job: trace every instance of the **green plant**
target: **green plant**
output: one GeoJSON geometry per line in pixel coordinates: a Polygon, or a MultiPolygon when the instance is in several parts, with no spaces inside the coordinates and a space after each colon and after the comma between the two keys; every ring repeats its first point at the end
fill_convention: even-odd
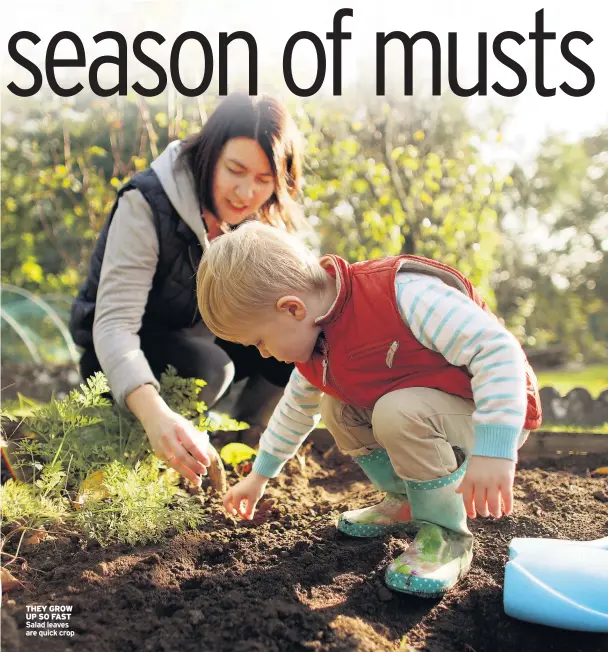
{"type": "Polygon", "coordinates": [[[104,467],[102,488],[107,497],[100,500],[87,500],[85,495],[83,507],[77,512],[75,522],[88,539],[96,539],[103,547],[119,541],[133,545],[151,543],[162,539],[166,530],[170,528],[179,531],[195,527],[203,521],[203,512],[200,500],[181,491],[172,482],[169,475],[161,472],[153,458],[149,457],[142,463],[138,462],[131,470],[117,460],[104,467]]]}
{"type": "Polygon", "coordinates": [[[35,486],[10,479],[0,488],[0,501],[2,505],[1,521],[3,530],[10,525],[17,527],[26,527],[34,529],[64,521],[67,515],[67,506],[65,502],[55,497],[48,497],[44,495],[35,486]]]}
{"type": "MultiPolygon", "coordinates": [[[[17,409],[3,412],[3,419],[22,419],[21,430],[23,437],[15,441],[15,466],[31,476],[31,484],[9,480],[2,489],[2,529],[5,534],[29,528],[75,526],[88,538],[96,538],[102,546],[118,542],[141,544],[159,540],[169,528],[179,531],[199,525],[203,519],[202,502],[179,489],[179,476],[168,469],[152,454],[143,428],[131,413],[121,409],[108,398],[109,390],[105,377],[99,372],[62,400],[53,399],[47,405],[31,406],[17,418],[17,409]]],[[[161,394],[172,409],[191,421],[201,430],[212,425],[204,403],[197,399],[204,380],[179,378],[174,368],[170,367],[161,378],[161,394]]],[[[222,429],[239,429],[245,425],[231,420],[222,420],[222,429]]]]}

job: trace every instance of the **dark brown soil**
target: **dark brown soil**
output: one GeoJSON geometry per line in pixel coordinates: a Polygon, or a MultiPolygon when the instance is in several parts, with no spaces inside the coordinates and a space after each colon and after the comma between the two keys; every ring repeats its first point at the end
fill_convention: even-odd
{"type": "Polygon", "coordinates": [[[296,459],[272,486],[254,523],[232,521],[223,514],[218,496],[210,496],[208,522],[198,531],[175,536],[161,546],[142,549],[121,546],[105,549],[93,546],[83,549],[77,541],[48,540],[24,550],[26,569],[14,571],[26,588],[4,595],[2,650],[89,651],[232,651],[374,651],[423,649],[435,652],[568,651],[608,650],[608,636],[569,632],[520,622],[505,616],[502,605],[502,585],[509,541],[518,536],[592,539],[608,535],[608,504],[593,496],[607,490],[605,477],[591,478],[588,471],[608,463],[606,456],[573,456],[558,462],[522,466],[517,474],[515,515],[498,521],[478,519],[470,524],[476,536],[474,567],[455,590],[442,599],[425,600],[389,592],[381,582],[386,565],[405,548],[406,538],[390,536],[373,540],[352,540],[337,534],[333,523],[342,510],[370,504],[379,498],[350,460],[331,453],[325,460],[314,449],[306,455],[303,469],[296,459]],[[71,638],[26,638],[26,605],[72,604],[71,626],[76,635],[71,638]]]}

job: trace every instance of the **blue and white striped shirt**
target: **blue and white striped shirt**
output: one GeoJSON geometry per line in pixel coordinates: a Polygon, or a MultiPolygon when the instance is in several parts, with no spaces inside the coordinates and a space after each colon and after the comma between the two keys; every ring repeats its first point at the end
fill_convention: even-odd
{"type": "MultiPolygon", "coordinates": [[[[505,458],[516,461],[518,439],[524,426],[527,404],[524,354],[515,337],[506,330],[493,315],[487,313],[466,295],[435,277],[411,272],[398,272],[396,279],[396,290],[400,314],[416,338],[426,347],[441,354],[451,365],[467,367],[471,374],[475,410],[472,415],[475,432],[474,455],[505,458]]],[[[252,468],[265,477],[276,477],[286,461],[292,457],[317,423],[321,392],[307,381],[296,369],[291,376],[282,398],[276,408],[260,441],[260,452],[252,468]]]]}

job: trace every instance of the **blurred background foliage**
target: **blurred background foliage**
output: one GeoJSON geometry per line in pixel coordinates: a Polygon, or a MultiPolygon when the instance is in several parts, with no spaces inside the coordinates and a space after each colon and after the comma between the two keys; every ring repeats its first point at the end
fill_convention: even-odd
{"type": "MultiPolygon", "coordinates": [[[[608,127],[575,143],[553,135],[541,144],[533,162],[493,164],[507,116],[494,112],[472,119],[462,101],[449,96],[427,100],[372,98],[349,96],[292,101],[290,108],[307,144],[303,201],[321,251],[337,253],[350,261],[406,253],[435,258],[453,266],[469,277],[524,345],[532,348],[560,347],[568,359],[589,363],[606,360],[608,353],[608,212],[608,127]]],[[[192,100],[170,95],[145,102],[138,96],[105,100],[98,98],[62,100],[56,96],[3,103],[1,144],[2,281],[59,306],[75,293],[86,271],[95,240],[114,201],[115,192],[133,173],[145,169],[170,141],[196,133],[217,104],[217,98],[206,96],[192,100]]],[[[11,318],[2,319],[3,335],[11,318]]],[[[12,305],[3,301],[3,317],[12,305]]]]}

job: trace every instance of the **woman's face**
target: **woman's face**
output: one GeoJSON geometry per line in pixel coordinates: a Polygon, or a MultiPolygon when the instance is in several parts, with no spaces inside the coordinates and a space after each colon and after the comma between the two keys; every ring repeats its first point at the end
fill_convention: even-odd
{"type": "Polygon", "coordinates": [[[254,139],[239,137],[227,141],[223,148],[214,171],[213,196],[216,213],[215,217],[227,224],[236,225],[257,211],[274,193],[276,184],[269,161],[260,144],[254,139]]]}

